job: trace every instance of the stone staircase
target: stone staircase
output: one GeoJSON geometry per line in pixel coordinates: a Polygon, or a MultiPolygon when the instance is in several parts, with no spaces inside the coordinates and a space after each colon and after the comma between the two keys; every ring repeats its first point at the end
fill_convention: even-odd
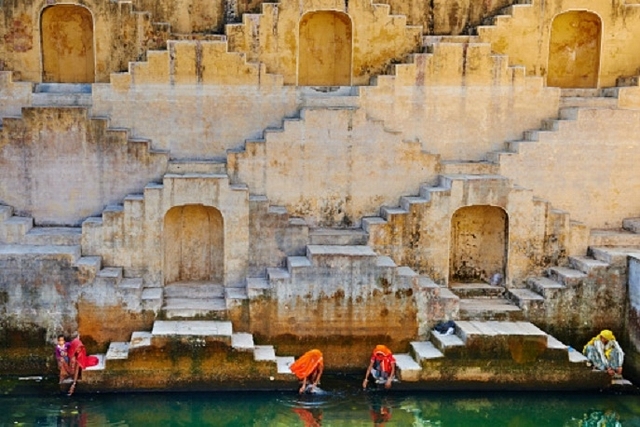
{"type": "Polygon", "coordinates": [[[433,331],[429,341],[412,341],[409,353],[396,355],[399,376],[403,382],[424,382],[436,388],[441,381],[445,386],[452,376],[469,388],[481,388],[498,382],[505,387],[515,386],[519,389],[536,389],[542,386],[563,389],[583,390],[592,388],[599,389],[611,384],[611,380],[605,372],[596,372],[585,366],[586,359],[581,353],[566,345],[529,322],[519,321],[457,321],[454,335],[443,335],[433,331]],[[541,366],[539,370],[531,366],[541,366]]]}
{"type": "Polygon", "coordinates": [[[16,256],[40,256],[44,257],[59,256],[63,258],[69,257],[72,262],[79,270],[84,280],[92,280],[100,272],[101,262],[100,257],[82,256],[81,251],[81,229],[77,227],[34,227],[34,221],[32,217],[17,216],[13,215],[14,211],[11,206],[0,205],[0,248],[5,255],[12,254],[16,256]]]}
{"type": "Polygon", "coordinates": [[[589,243],[592,247],[640,247],[640,218],[628,218],[623,220],[621,229],[591,229],[589,243]]]}
{"type": "Polygon", "coordinates": [[[172,283],[165,286],[145,277],[148,272],[142,259],[138,262],[133,262],[126,252],[120,252],[121,248],[132,248],[142,243],[145,232],[145,210],[150,209],[146,205],[150,199],[157,204],[166,185],[173,186],[190,179],[197,181],[210,180],[229,186],[231,191],[247,192],[246,186],[229,185],[224,162],[215,159],[209,160],[190,160],[182,159],[169,162],[162,184],[152,182],[146,186],[143,194],[131,194],[125,197],[122,205],[109,205],[103,211],[101,217],[89,217],[82,224],[83,252],[100,256],[108,267],[101,269],[96,278],[115,288],[119,288],[129,294],[133,302],[137,297],[143,310],[152,310],[169,319],[174,318],[210,317],[218,319],[224,317],[229,304],[246,298],[246,291],[241,288],[225,288],[223,285],[209,282],[184,282],[172,283]],[[117,267],[118,263],[127,267],[117,267]]]}
{"type": "Polygon", "coordinates": [[[514,289],[508,291],[502,286],[494,286],[484,283],[449,283],[449,289],[455,294],[460,297],[460,308],[458,320],[524,320],[525,316],[522,310],[518,305],[508,298],[507,293],[513,291],[523,291],[514,289]]]}
{"type": "MultiPolygon", "coordinates": [[[[155,376],[163,369],[171,370],[171,366],[155,367],[151,354],[163,354],[174,343],[179,342],[186,346],[204,349],[205,347],[221,348],[224,353],[247,353],[251,355],[253,371],[260,371],[260,367],[269,374],[259,379],[267,383],[275,378],[293,380],[293,375],[288,368],[295,357],[277,356],[274,347],[269,345],[254,345],[253,334],[234,332],[232,323],[227,321],[172,321],[156,320],[151,331],[135,331],[128,342],[111,342],[106,354],[96,354],[100,362],[97,366],[88,368],[83,380],[88,384],[102,385],[110,374],[117,375],[121,372],[130,369],[142,370],[146,369],[155,370],[155,376]]],[[[225,370],[219,360],[216,369],[225,370]]],[[[215,364],[216,360],[211,360],[211,365],[215,364]]]]}

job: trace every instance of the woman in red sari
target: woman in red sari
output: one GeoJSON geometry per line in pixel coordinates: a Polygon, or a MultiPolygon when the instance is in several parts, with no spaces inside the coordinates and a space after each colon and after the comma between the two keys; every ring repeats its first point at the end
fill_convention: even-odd
{"type": "Polygon", "coordinates": [[[363,382],[363,388],[367,387],[369,377],[370,373],[373,376],[377,383],[384,384],[386,389],[390,388],[395,376],[396,361],[390,349],[383,345],[377,345],[373,350],[369,365],[365,375],[365,378],[363,382]]]}
{"type": "Polygon", "coordinates": [[[290,366],[290,370],[303,382],[299,392],[301,394],[306,391],[307,386],[307,382],[309,382],[311,387],[310,391],[313,391],[320,381],[323,371],[324,366],[323,361],[323,355],[321,351],[316,349],[314,349],[307,352],[298,359],[290,366]]]}
{"type": "Polygon", "coordinates": [[[88,356],[84,345],[78,337],[71,341],[68,352],[70,359],[70,365],[73,372],[73,382],[69,390],[68,395],[70,396],[74,393],[76,384],[81,373],[81,370],[98,364],[99,360],[96,356],[88,356]]]}

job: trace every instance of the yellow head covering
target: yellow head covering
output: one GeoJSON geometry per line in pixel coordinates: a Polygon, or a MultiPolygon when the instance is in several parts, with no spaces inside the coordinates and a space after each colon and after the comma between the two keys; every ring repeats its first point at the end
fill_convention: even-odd
{"type": "Polygon", "coordinates": [[[605,330],[602,330],[599,335],[604,338],[608,341],[614,341],[615,339],[615,337],[611,330],[605,330]]]}

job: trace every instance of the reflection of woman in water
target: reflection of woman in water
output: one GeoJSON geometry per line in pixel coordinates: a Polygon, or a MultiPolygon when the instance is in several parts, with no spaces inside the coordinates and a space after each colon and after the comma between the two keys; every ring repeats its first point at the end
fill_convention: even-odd
{"type": "Polygon", "coordinates": [[[304,424],[305,427],[318,427],[322,426],[322,420],[323,416],[322,409],[320,408],[306,409],[308,408],[293,408],[292,410],[298,415],[304,424]]]}
{"type": "Polygon", "coordinates": [[[371,400],[370,407],[370,415],[374,426],[384,427],[385,423],[391,420],[392,413],[391,406],[388,401],[375,397],[371,400]]]}

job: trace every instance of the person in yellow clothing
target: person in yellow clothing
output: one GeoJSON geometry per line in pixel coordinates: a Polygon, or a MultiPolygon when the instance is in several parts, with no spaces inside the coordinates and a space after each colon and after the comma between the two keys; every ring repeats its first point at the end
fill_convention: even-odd
{"type": "Polygon", "coordinates": [[[622,367],[624,360],[624,353],[611,330],[602,330],[598,335],[590,340],[583,348],[583,353],[594,367],[599,370],[606,371],[612,376],[622,374],[622,367]]]}
{"type": "Polygon", "coordinates": [[[323,372],[324,365],[323,360],[323,355],[321,351],[316,348],[305,353],[290,366],[290,370],[302,381],[302,385],[299,391],[301,395],[303,392],[315,393],[323,372]],[[309,382],[309,389],[307,389],[307,385],[309,382]]]}

